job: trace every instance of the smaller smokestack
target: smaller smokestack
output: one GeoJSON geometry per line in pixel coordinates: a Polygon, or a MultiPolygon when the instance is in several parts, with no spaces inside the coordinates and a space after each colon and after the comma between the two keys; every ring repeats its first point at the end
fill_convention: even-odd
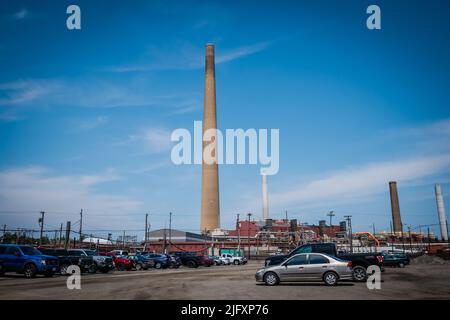
{"type": "Polygon", "coordinates": [[[435,186],[435,190],[437,206],[439,220],[441,235],[442,240],[444,241],[448,241],[448,233],[446,216],[444,202],[443,198],[440,184],[436,184],[435,186]]]}
{"type": "Polygon", "coordinates": [[[270,218],[269,217],[268,197],[268,190],[267,179],[267,175],[263,173],[262,176],[262,193],[263,207],[262,209],[263,221],[265,221],[270,218]]]}
{"type": "Polygon", "coordinates": [[[403,225],[401,219],[398,194],[397,187],[397,185],[395,181],[391,181],[390,183],[389,181],[390,193],[391,202],[392,218],[394,230],[394,233],[402,233],[403,231],[403,225]]]}

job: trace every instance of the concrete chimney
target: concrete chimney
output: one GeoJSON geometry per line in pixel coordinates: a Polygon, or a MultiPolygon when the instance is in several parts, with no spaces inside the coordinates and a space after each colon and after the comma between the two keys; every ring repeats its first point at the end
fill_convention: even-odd
{"type": "Polygon", "coordinates": [[[267,175],[263,173],[262,176],[262,196],[263,204],[262,209],[263,221],[265,221],[270,218],[269,217],[268,197],[268,190],[267,179],[267,175]]]}
{"type": "MultiPolygon", "coordinates": [[[[201,211],[201,223],[200,227],[202,232],[210,232],[220,227],[219,191],[217,155],[217,136],[215,136],[209,141],[203,141],[203,152],[206,147],[214,149],[213,157],[214,163],[210,164],[205,162],[203,158],[202,165],[202,188],[201,211]]],[[[215,73],[214,44],[206,44],[205,72],[204,103],[203,134],[210,129],[217,130],[216,111],[215,73]]]]}
{"type": "Polygon", "coordinates": [[[444,241],[448,241],[448,235],[447,222],[444,203],[440,184],[436,184],[435,186],[435,190],[437,206],[441,236],[442,240],[444,241]]]}
{"type": "Polygon", "coordinates": [[[389,181],[390,193],[391,203],[392,217],[394,232],[395,233],[402,233],[403,229],[403,225],[401,219],[399,203],[397,188],[397,185],[395,181],[391,181],[390,183],[389,181]]]}

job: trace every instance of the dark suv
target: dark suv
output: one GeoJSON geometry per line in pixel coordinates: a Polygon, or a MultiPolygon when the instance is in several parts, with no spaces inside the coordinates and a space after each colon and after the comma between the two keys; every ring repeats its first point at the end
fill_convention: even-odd
{"type": "Polygon", "coordinates": [[[58,259],[52,256],[44,255],[39,251],[31,246],[8,244],[2,244],[0,247],[0,275],[6,272],[15,272],[24,274],[26,278],[32,278],[36,276],[36,274],[43,274],[48,277],[51,277],[55,273],[59,271],[58,259]]]}
{"type": "Polygon", "coordinates": [[[58,258],[59,262],[60,269],[60,273],[64,275],[67,273],[67,268],[71,265],[75,265],[80,268],[81,272],[85,272],[94,273],[96,270],[96,266],[94,261],[92,257],[88,257],[75,255],[71,255],[68,250],[64,249],[53,249],[39,248],[39,251],[46,255],[51,256],[58,258]]]}

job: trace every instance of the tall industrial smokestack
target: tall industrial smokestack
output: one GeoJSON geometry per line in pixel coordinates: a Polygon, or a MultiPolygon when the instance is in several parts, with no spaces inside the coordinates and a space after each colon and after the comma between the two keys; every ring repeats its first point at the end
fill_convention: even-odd
{"type": "MultiPolygon", "coordinates": [[[[215,151],[211,154],[213,163],[206,163],[203,154],[202,169],[202,188],[201,211],[201,231],[211,232],[215,229],[220,227],[219,191],[217,155],[217,138],[216,133],[213,133],[211,140],[203,141],[203,152],[207,148],[215,151]]],[[[205,132],[211,129],[216,132],[217,127],[216,114],[215,72],[214,45],[208,43],[206,46],[205,70],[204,107],[203,134],[205,137],[205,132]]]]}
{"type": "Polygon", "coordinates": [[[441,235],[441,239],[442,237],[443,241],[448,241],[448,235],[447,222],[444,203],[440,184],[436,184],[435,186],[435,190],[437,206],[441,235]]]}
{"type": "Polygon", "coordinates": [[[394,232],[397,233],[401,233],[403,230],[403,225],[401,219],[399,203],[397,188],[397,185],[395,181],[391,181],[390,183],[389,181],[390,193],[391,203],[392,217],[394,232]]]}
{"type": "Polygon", "coordinates": [[[263,205],[262,210],[263,210],[262,214],[263,216],[263,220],[265,221],[270,218],[269,217],[268,197],[268,190],[267,179],[267,175],[263,173],[262,176],[262,195],[263,205]]]}

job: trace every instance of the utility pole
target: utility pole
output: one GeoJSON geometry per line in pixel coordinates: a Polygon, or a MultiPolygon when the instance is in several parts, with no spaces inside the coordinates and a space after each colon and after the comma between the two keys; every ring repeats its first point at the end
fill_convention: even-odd
{"type": "Polygon", "coordinates": [[[427,235],[428,241],[428,251],[429,253],[431,248],[431,244],[430,241],[431,243],[430,234],[430,229],[428,226],[427,231],[428,237],[427,235]]]}
{"type": "Polygon", "coordinates": [[[373,235],[375,236],[376,231],[375,228],[375,223],[372,223],[373,235]]]}
{"type": "Polygon", "coordinates": [[[394,250],[394,241],[393,232],[393,228],[392,221],[390,221],[390,225],[391,237],[391,249],[393,253],[394,250]]]}
{"type": "Polygon", "coordinates": [[[54,246],[52,247],[56,248],[57,244],[57,238],[58,230],[55,230],[54,239],[54,246]]]}
{"type": "Polygon", "coordinates": [[[63,227],[63,223],[60,224],[60,230],[59,241],[59,245],[61,248],[62,240],[62,235],[63,227]]]}
{"type": "MultiPolygon", "coordinates": [[[[169,215],[169,248],[168,252],[170,253],[171,249],[171,226],[172,216],[172,212],[170,212],[169,215]]],[[[206,238],[206,233],[205,236],[206,238]]]]}
{"type": "Polygon", "coordinates": [[[123,231],[122,244],[122,249],[125,249],[125,230],[123,231]]]}
{"type": "Polygon", "coordinates": [[[329,216],[330,220],[330,229],[332,226],[332,217],[336,216],[335,215],[333,210],[331,211],[326,215],[329,216]]]}
{"type": "Polygon", "coordinates": [[[240,247],[241,243],[240,238],[240,223],[239,216],[241,215],[237,214],[236,227],[238,238],[238,250],[240,253],[240,247]]]}
{"type": "Polygon", "coordinates": [[[401,230],[402,244],[403,250],[403,254],[405,254],[405,244],[404,237],[403,228],[403,224],[401,230]]]}
{"type": "Polygon", "coordinates": [[[5,223],[3,227],[3,232],[2,243],[6,243],[5,242],[6,229],[7,225],[5,223]]]}
{"type": "Polygon", "coordinates": [[[64,248],[67,249],[68,249],[68,247],[70,243],[70,237],[71,227],[71,223],[72,222],[68,221],[66,227],[65,246],[64,244],[64,248]]]}
{"type": "Polygon", "coordinates": [[[147,244],[147,240],[148,228],[148,214],[146,214],[145,219],[145,233],[144,237],[145,245],[147,244]]]}
{"type": "Polygon", "coordinates": [[[42,211],[39,213],[41,214],[41,218],[39,218],[39,221],[38,219],[40,226],[40,245],[42,245],[43,235],[44,218],[45,213],[46,212],[42,211]]]}
{"type": "MultiPolygon", "coordinates": [[[[246,214],[248,215],[248,260],[250,260],[250,219],[252,214],[250,213],[246,214]]],[[[286,218],[287,216],[287,210],[286,212],[286,218]]]]}
{"type": "Polygon", "coordinates": [[[411,227],[409,224],[408,228],[409,238],[410,246],[410,250],[412,254],[412,242],[411,231],[411,227]]]}
{"type": "Polygon", "coordinates": [[[346,219],[349,231],[350,248],[351,253],[353,253],[353,236],[352,232],[351,215],[347,215],[343,217],[346,219]]]}
{"type": "Polygon", "coordinates": [[[83,209],[81,209],[80,214],[80,219],[79,234],[79,240],[81,244],[82,241],[82,229],[83,213],[83,209]]]}

